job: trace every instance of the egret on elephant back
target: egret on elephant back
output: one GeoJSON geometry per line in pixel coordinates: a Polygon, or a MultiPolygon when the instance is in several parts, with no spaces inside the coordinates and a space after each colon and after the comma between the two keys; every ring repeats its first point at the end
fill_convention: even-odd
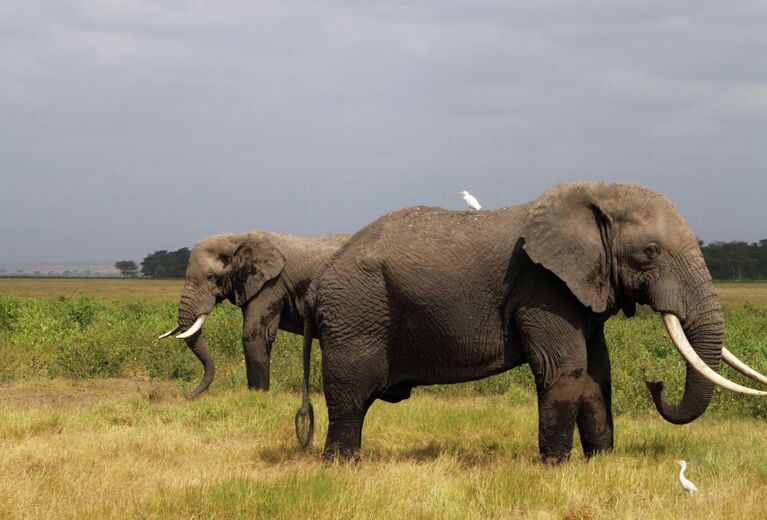
{"type": "MultiPolygon", "coordinates": [[[[610,360],[604,333],[604,322],[620,311],[631,318],[638,304],[648,305],[661,316],[670,338],[686,365],[686,379],[680,401],[669,402],[662,381],[646,382],[659,416],[674,424],[690,423],[706,411],[716,386],[759,397],[767,393],[734,383],[719,374],[721,360],[757,380],[765,378],[736,358],[724,345],[724,318],[714,286],[695,235],[676,208],[666,197],[641,185],[579,182],[554,186],[530,203],[474,213],[418,205],[386,214],[353,235],[312,282],[306,297],[304,340],[304,392],[296,423],[299,427],[311,412],[308,393],[308,355],[315,330],[321,344],[323,384],[329,422],[323,456],[353,458],[359,455],[364,418],[369,407],[377,399],[393,403],[409,398],[413,386],[474,381],[527,363],[535,379],[538,405],[538,445],[543,461],[558,463],[570,457],[575,426],[586,457],[613,449],[610,360]]],[[[302,445],[308,445],[309,427],[296,430],[302,445]]]]}
{"type": "Polygon", "coordinates": [[[477,198],[472,195],[467,191],[464,190],[458,193],[464,200],[469,207],[470,208],[476,210],[481,210],[481,206],[477,198]]]}

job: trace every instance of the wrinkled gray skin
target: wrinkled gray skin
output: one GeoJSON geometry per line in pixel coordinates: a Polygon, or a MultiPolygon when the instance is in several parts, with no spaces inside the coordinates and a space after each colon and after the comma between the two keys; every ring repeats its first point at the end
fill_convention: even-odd
{"type": "MultiPolygon", "coordinates": [[[[243,233],[223,233],[204,238],[192,248],[186,272],[186,280],[179,304],[178,322],[181,331],[187,330],[201,314],[210,314],[218,303],[228,300],[241,308],[243,315],[243,329],[242,338],[246,364],[248,385],[251,389],[268,390],[270,383],[269,367],[271,348],[278,328],[299,334],[303,332],[304,297],[316,270],[336,252],[349,235],[330,235],[314,237],[295,236],[259,230],[243,233]]],[[[204,378],[189,397],[194,399],[208,388],[215,374],[215,365],[203,335],[203,329],[185,341],[204,366],[204,378]]]]}
{"type": "MultiPolygon", "coordinates": [[[[536,381],[539,416],[539,449],[545,461],[564,461],[571,453],[574,428],[577,423],[585,456],[613,449],[610,365],[603,329],[604,321],[620,310],[632,317],[637,303],[677,315],[695,351],[709,367],[718,372],[723,341],[723,315],[695,236],[670,200],[644,187],[631,184],[576,183],[556,186],[531,203],[491,211],[459,212],[430,207],[412,207],[389,213],[352,236],[313,284],[308,296],[321,342],[324,391],[330,418],[324,456],[357,457],[363,422],[367,409],[376,398],[393,403],[409,397],[413,386],[467,381],[489,376],[528,363],[536,381]]],[[[668,402],[661,382],[647,383],[657,408],[663,418],[675,424],[689,423],[706,411],[715,386],[688,365],[683,396],[678,404],[668,402]]],[[[306,397],[302,409],[305,413],[310,406],[306,397]]]]}

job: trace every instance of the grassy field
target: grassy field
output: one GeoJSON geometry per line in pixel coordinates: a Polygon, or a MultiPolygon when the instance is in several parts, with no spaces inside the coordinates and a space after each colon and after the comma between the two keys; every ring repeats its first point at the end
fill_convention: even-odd
{"type": "MultiPolygon", "coordinates": [[[[8,296],[28,298],[33,297],[74,297],[82,295],[94,298],[103,298],[124,301],[145,301],[157,303],[177,301],[183,286],[183,280],[121,279],[55,278],[9,278],[0,278],[0,296],[8,296]]],[[[767,282],[716,282],[716,287],[723,304],[743,304],[747,302],[758,305],[767,305],[767,282]]]]}
{"type": "Polygon", "coordinates": [[[144,301],[156,303],[177,301],[179,297],[184,284],[183,280],[122,279],[116,278],[101,279],[93,278],[12,278],[0,278],[0,296],[5,296],[25,298],[56,297],[75,297],[83,295],[93,298],[99,298],[124,301],[144,301]]]}
{"type": "MultiPolygon", "coordinates": [[[[320,394],[314,396],[318,430],[312,450],[299,453],[293,431],[293,414],[300,401],[300,337],[280,332],[272,355],[273,393],[247,392],[240,342],[241,315],[236,307],[222,304],[206,323],[205,333],[220,369],[209,393],[193,403],[183,398],[201,375],[199,364],[181,341],[154,339],[175,322],[175,304],[182,282],[134,280],[0,280],[0,518],[482,518],[610,519],[615,518],[767,518],[767,401],[718,391],[706,415],[688,426],[672,426],[659,418],[644,387],[644,379],[664,379],[674,400],[681,392],[685,368],[665,335],[659,318],[645,309],[633,319],[612,318],[605,329],[612,357],[616,438],[616,452],[586,462],[577,448],[571,461],[557,468],[539,463],[534,387],[527,366],[469,384],[417,388],[412,399],[396,405],[376,402],[368,415],[363,436],[363,461],[347,465],[322,463],[319,456],[326,429],[326,411],[320,394]],[[698,497],[686,497],[676,483],[678,457],[689,461],[688,476],[701,488],[698,497]]],[[[728,347],[763,373],[767,373],[767,284],[722,284],[728,347]]],[[[319,349],[314,348],[312,386],[316,393],[321,387],[319,349]]],[[[726,376],[744,383],[745,379],[725,369],[726,376]]]]}
{"type": "Polygon", "coordinates": [[[292,393],[253,394],[245,390],[216,391],[193,403],[183,399],[178,385],[129,380],[84,382],[60,381],[26,382],[2,385],[0,408],[0,517],[7,518],[340,518],[462,519],[467,518],[626,519],[767,518],[767,424],[746,418],[735,421],[705,417],[686,427],[673,426],[654,416],[617,418],[616,452],[586,462],[577,449],[571,461],[556,468],[542,465],[537,458],[535,408],[532,400],[506,396],[446,398],[418,392],[414,398],[396,405],[374,403],[366,421],[362,462],[345,465],[322,463],[319,452],[326,425],[325,409],[317,395],[318,429],[313,449],[305,453],[297,451],[291,420],[299,399],[292,393]],[[688,475],[701,489],[696,497],[686,497],[676,482],[678,457],[689,461],[688,475]]]}
{"type": "Polygon", "coordinates": [[[721,301],[725,305],[738,305],[746,303],[750,303],[756,305],[767,305],[767,282],[716,282],[715,285],[721,301]]]}

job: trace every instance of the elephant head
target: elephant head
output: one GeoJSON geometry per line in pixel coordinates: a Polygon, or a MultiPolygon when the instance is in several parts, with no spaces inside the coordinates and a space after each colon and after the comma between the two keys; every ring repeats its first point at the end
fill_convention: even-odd
{"type": "Polygon", "coordinates": [[[202,325],[217,304],[227,300],[239,306],[243,305],[256,295],[266,283],[280,275],[285,265],[285,258],[281,251],[266,237],[254,232],[237,234],[224,233],[207,237],[195,244],[191,252],[186,272],[184,289],[180,298],[177,327],[162,336],[166,337],[178,331],[184,331],[176,337],[183,339],[201,362],[204,368],[203,379],[189,397],[196,397],[207,389],[215,374],[215,365],[202,333],[202,325]]]}
{"type": "Polygon", "coordinates": [[[547,191],[531,205],[524,248],[528,256],[561,279],[584,306],[596,313],[613,314],[622,308],[627,316],[633,316],[636,303],[648,305],[661,315],[671,338],[687,363],[685,388],[680,403],[673,404],[667,399],[662,382],[646,382],[657,409],[663,419],[676,424],[687,423],[699,417],[707,408],[716,384],[735,391],[757,395],[767,394],[733,383],[718,374],[721,359],[753,378],[767,383],[766,379],[742,363],[723,346],[723,316],[720,304],[696,237],[675,206],[662,195],[642,186],[630,184],[572,183],[557,186],[547,191]]]}

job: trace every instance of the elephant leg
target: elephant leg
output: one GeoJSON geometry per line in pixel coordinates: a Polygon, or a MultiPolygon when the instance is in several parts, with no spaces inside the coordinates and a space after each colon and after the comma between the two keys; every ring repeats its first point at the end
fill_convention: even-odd
{"type": "Polygon", "coordinates": [[[272,345],[279,325],[281,305],[266,305],[258,301],[253,301],[243,308],[243,328],[242,341],[245,358],[248,387],[253,390],[260,390],[267,391],[270,387],[270,357],[272,345]]]}
{"type": "Polygon", "coordinates": [[[536,381],[538,400],[539,426],[539,449],[544,462],[559,463],[568,459],[572,450],[573,434],[586,375],[587,362],[586,355],[586,343],[582,328],[577,323],[576,317],[555,314],[543,308],[535,308],[524,311],[517,316],[517,322],[522,338],[527,358],[536,381]]]}
{"type": "Polygon", "coordinates": [[[613,450],[613,420],[611,408],[611,390],[610,361],[602,327],[593,334],[588,346],[587,372],[584,383],[580,404],[578,410],[577,421],[582,447],[586,457],[590,457],[596,453],[609,451],[613,450]]]}
{"type": "Polygon", "coordinates": [[[574,428],[579,407],[579,400],[577,396],[581,394],[585,378],[583,367],[575,367],[570,366],[562,368],[559,375],[553,383],[546,388],[538,388],[539,438],[539,449],[544,462],[557,463],[565,461],[569,458],[572,448],[574,428]]]}
{"type": "Polygon", "coordinates": [[[243,337],[243,348],[245,357],[247,381],[249,389],[268,391],[270,387],[270,359],[271,343],[261,336],[254,337],[243,337]]]}
{"type": "Polygon", "coordinates": [[[322,351],[323,384],[329,419],[328,432],[323,454],[323,458],[347,460],[358,458],[361,445],[361,437],[365,415],[380,388],[385,376],[386,366],[386,357],[384,348],[371,347],[368,343],[362,346],[352,341],[345,341],[343,350],[334,348],[333,343],[325,341],[322,351]]]}

